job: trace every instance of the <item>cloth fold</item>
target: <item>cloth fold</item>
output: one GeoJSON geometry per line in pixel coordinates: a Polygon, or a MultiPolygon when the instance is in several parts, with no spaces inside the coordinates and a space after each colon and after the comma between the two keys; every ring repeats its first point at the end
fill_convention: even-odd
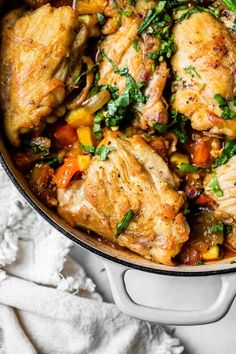
{"type": "Polygon", "coordinates": [[[103,303],[101,296],[95,290],[95,285],[92,280],[88,278],[80,265],[68,256],[72,242],[55,230],[33,211],[27,203],[22,199],[1,168],[0,169],[0,273],[0,354],[55,354],[59,353],[70,354],[179,354],[184,351],[177,338],[172,337],[163,327],[134,319],[120,312],[114,304],[103,303]]]}

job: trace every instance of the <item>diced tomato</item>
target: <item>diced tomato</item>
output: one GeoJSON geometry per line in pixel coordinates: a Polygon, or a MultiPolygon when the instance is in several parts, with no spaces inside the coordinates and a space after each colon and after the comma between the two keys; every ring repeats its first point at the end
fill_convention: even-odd
{"type": "Polygon", "coordinates": [[[202,165],[207,163],[210,159],[210,148],[207,141],[203,141],[201,140],[194,144],[192,158],[192,163],[198,165],[202,165]]]}
{"type": "Polygon", "coordinates": [[[76,129],[74,128],[68,124],[65,124],[58,126],[54,133],[54,136],[59,145],[63,146],[67,146],[71,145],[76,142],[78,138],[77,137],[76,129]]]}
{"type": "Polygon", "coordinates": [[[66,158],[63,165],[57,169],[54,179],[54,181],[56,184],[58,188],[62,188],[63,189],[67,188],[68,185],[72,178],[76,173],[80,172],[79,169],[77,157],[69,157],[71,158],[66,158]]]}
{"type": "Polygon", "coordinates": [[[196,203],[197,205],[204,206],[213,206],[214,204],[214,200],[210,197],[206,195],[203,193],[197,198],[196,203]]]}

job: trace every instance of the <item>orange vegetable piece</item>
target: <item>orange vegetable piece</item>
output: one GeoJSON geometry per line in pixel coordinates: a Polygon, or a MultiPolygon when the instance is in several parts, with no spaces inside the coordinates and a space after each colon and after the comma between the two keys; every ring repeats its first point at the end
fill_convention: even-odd
{"type": "Polygon", "coordinates": [[[197,205],[204,206],[210,206],[214,205],[214,200],[210,197],[205,194],[202,194],[197,198],[196,203],[197,205]]]}
{"type": "Polygon", "coordinates": [[[64,164],[60,167],[57,170],[54,178],[54,182],[55,182],[58,188],[66,189],[69,184],[71,180],[75,173],[80,172],[79,169],[77,157],[69,157],[64,160],[64,164]]]}
{"type": "Polygon", "coordinates": [[[201,165],[207,162],[210,158],[210,149],[207,142],[205,141],[200,140],[200,141],[195,143],[193,151],[192,162],[193,163],[197,165],[201,165]]]}
{"type": "Polygon", "coordinates": [[[76,129],[74,128],[68,124],[65,124],[58,126],[54,133],[54,136],[59,145],[63,146],[67,146],[71,145],[76,142],[78,138],[77,137],[76,129]]]}

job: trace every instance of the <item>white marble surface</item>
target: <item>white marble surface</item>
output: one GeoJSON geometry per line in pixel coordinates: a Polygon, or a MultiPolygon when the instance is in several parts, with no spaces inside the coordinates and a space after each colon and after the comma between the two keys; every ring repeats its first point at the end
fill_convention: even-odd
{"type": "MultiPolygon", "coordinates": [[[[146,274],[144,277],[142,272],[131,270],[126,275],[126,286],[129,293],[136,302],[143,304],[162,307],[191,309],[202,308],[210,304],[217,295],[220,285],[220,281],[216,277],[212,278],[190,279],[179,279],[178,283],[171,277],[159,277],[157,280],[156,275],[146,274]]],[[[180,338],[186,349],[184,354],[236,354],[236,299],[229,312],[224,319],[216,323],[207,325],[187,327],[188,326],[176,327],[170,327],[170,330],[174,329],[177,336],[180,338]]],[[[102,259],[89,252],[84,250],[77,246],[70,252],[74,258],[83,265],[88,274],[97,285],[97,289],[102,295],[105,301],[113,302],[111,290],[102,259]]]]}

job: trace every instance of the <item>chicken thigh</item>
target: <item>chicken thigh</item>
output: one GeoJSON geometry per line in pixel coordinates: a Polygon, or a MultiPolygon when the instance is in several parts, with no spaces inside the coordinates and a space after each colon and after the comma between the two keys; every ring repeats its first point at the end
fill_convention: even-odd
{"type": "Polygon", "coordinates": [[[184,217],[180,210],[184,202],[183,194],[177,191],[179,183],[178,177],[171,173],[167,165],[157,153],[139,136],[127,139],[121,138],[113,133],[109,133],[99,145],[112,146],[115,150],[109,154],[109,158],[105,161],[100,161],[98,157],[94,157],[87,172],[86,179],[72,182],[68,189],[58,189],[58,212],[71,226],[81,226],[94,231],[98,234],[114,242],[116,241],[117,226],[129,210],[135,214],[128,226],[117,239],[118,245],[126,247],[148,259],[168,265],[173,264],[172,259],[180,250],[183,243],[188,239],[189,229],[184,217]]]}
{"type": "Polygon", "coordinates": [[[78,31],[79,23],[75,11],[70,7],[61,7],[56,9],[47,4],[33,12],[27,13],[13,23],[6,18],[3,24],[2,35],[1,62],[0,61],[1,77],[1,100],[2,106],[5,112],[5,130],[10,141],[14,146],[19,146],[20,142],[20,133],[25,133],[39,125],[43,117],[50,115],[53,109],[61,104],[65,97],[65,83],[69,69],[70,51],[76,38],[78,31]]]}
{"type": "Polygon", "coordinates": [[[118,30],[105,38],[100,45],[100,51],[106,55],[100,65],[99,71],[100,75],[99,85],[112,85],[118,88],[120,94],[124,92],[126,81],[125,77],[114,71],[111,61],[120,69],[127,67],[130,74],[136,82],[142,82],[146,87],[144,92],[148,98],[146,103],[140,103],[135,106],[136,121],[136,125],[142,129],[147,129],[152,128],[154,123],[166,124],[168,120],[166,100],[163,97],[163,92],[169,73],[166,62],[160,63],[155,69],[153,59],[148,58],[148,54],[157,52],[161,42],[154,36],[143,33],[139,38],[137,32],[142,20],[139,15],[133,15],[128,17],[122,15],[122,24],[118,30]],[[134,39],[137,43],[137,49],[134,45],[134,39]]]}
{"type": "Polygon", "coordinates": [[[225,26],[210,14],[205,12],[192,14],[189,18],[181,21],[173,28],[174,39],[178,50],[172,59],[172,66],[177,79],[173,84],[173,88],[175,92],[175,98],[172,108],[177,111],[183,114],[190,119],[193,128],[200,131],[209,130],[213,133],[223,134],[231,138],[236,138],[236,107],[231,102],[236,92],[236,46],[234,40],[225,26]],[[223,106],[219,104],[219,99],[225,101],[225,107],[229,105],[233,116],[223,119],[223,106]]]}

